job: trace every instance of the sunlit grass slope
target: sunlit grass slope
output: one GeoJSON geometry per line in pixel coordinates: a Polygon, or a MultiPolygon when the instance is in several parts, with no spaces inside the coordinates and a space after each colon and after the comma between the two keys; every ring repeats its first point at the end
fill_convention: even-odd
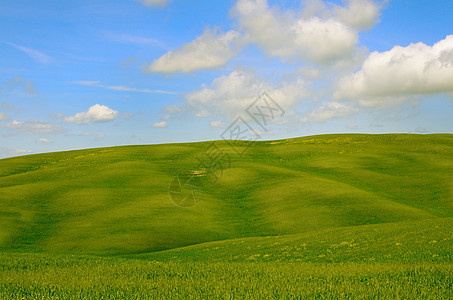
{"type": "Polygon", "coordinates": [[[135,258],[147,260],[168,261],[180,260],[185,261],[214,262],[299,262],[322,263],[402,263],[409,264],[432,263],[444,263],[453,267],[453,218],[439,218],[435,219],[407,222],[378,224],[328,229],[317,231],[291,235],[244,238],[204,243],[180,248],[144,254],[129,256],[135,258]]]}
{"type": "Polygon", "coordinates": [[[210,143],[174,144],[104,148],[26,156],[0,160],[0,250],[5,251],[66,253],[107,255],[143,253],[220,240],[274,235],[303,234],[352,226],[397,222],[406,222],[453,217],[453,135],[325,135],[255,143],[240,157],[224,142],[219,140],[216,145],[231,155],[232,166],[218,173],[219,180],[215,181],[212,176],[204,178],[204,196],[195,207],[179,208],[170,200],[168,189],[173,177],[184,172],[203,176],[205,170],[197,168],[197,159],[210,143]]]}

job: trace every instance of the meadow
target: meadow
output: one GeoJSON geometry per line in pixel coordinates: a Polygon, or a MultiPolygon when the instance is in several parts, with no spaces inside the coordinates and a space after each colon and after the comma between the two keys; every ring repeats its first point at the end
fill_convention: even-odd
{"type": "Polygon", "coordinates": [[[64,299],[225,298],[285,298],[365,299],[376,298],[447,299],[453,296],[453,134],[420,135],[400,134],[372,135],[338,134],[259,142],[237,146],[247,150],[240,156],[224,141],[216,141],[215,146],[231,156],[231,164],[210,174],[210,170],[196,163],[211,143],[168,144],[90,149],[0,159],[0,297],[16,299],[64,299]],[[171,200],[168,192],[175,175],[190,175],[203,180],[202,198],[192,207],[180,207],[171,200]]]}

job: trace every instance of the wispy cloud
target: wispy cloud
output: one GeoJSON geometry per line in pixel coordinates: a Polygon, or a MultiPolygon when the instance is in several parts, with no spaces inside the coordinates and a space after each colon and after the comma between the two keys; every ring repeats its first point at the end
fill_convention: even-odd
{"type": "Polygon", "coordinates": [[[44,64],[50,62],[51,58],[47,55],[43,53],[33,49],[16,44],[8,42],[4,43],[22,51],[28,55],[31,58],[36,61],[44,64]]]}
{"type": "Polygon", "coordinates": [[[0,112],[0,122],[5,121],[9,121],[11,118],[9,116],[2,112],[0,112]]]}
{"type": "Polygon", "coordinates": [[[14,120],[12,122],[1,126],[7,128],[16,130],[21,132],[33,134],[53,133],[57,133],[61,131],[62,129],[60,125],[56,123],[48,123],[37,120],[33,121],[29,121],[23,122],[14,120]]]}
{"type": "Polygon", "coordinates": [[[175,95],[179,93],[169,91],[161,90],[154,90],[139,88],[133,88],[125,86],[116,86],[104,85],[102,84],[98,81],[75,81],[77,82],[73,82],[76,84],[101,88],[118,91],[137,92],[145,93],[162,94],[168,94],[175,95]]]}
{"type": "Polygon", "coordinates": [[[142,3],[147,6],[164,6],[170,1],[168,0],[141,0],[142,3]]]}
{"type": "MultiPolygon", "coordinates": [[[[10,80],[6,80],[5,83],[9,90],[11,91],[18,87],[23,89],[28,95],[35,95],[35,91],[36,87],[35,86],[32,82],[28,81],[23,78],[19,76],[17,76],[10,80]]],[[[3,108],[3,104],[6,102],[2,102],[2,106],[3,108]]],[[[11,106],[7,107],[11,109],[11,106]]]]}
{"type": "Polygon", "coordinates": [[[152,38],[138,36],[127,34],[121,34],[108,32],[103,34],[103,38],[104,37],[108,40],[113,42],[124,43],[136,44],[147,45],[155,45],[164,48],[168,48],[168,46],[160,40],[152,38]]]}

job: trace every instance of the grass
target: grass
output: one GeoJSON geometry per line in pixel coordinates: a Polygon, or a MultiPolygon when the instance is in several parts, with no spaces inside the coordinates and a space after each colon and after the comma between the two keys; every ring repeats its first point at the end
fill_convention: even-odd
{"type": "Polygon", "coordinates": [[[115,147],[33,155],[0,160],[0,295],[6,298],[20,299],[51,298],[77,299],[90,298],[205,298],[423,298],[444,299],[452,297],[453,201],[453,134],[422,135],[389,134],[385,135],[325,135],[256,143],[240,157],[225,142],[217,141],[216,145],[232,156],[232,167],[217,172],[218,180],[206,174],[206,170],[197,166],[197,160],[210,143],[202,143],[115,147]],[[170,183],[177,174],[195,174],[204,180],[203,198],[194,207],[182,208],[174,205],[167,193],[170,183]]]}
{"type": "Polygon", "coordinates": [[[452,265],[425,263],[415,265],[399,263],[394,264],[378,263],[339,263],[335,264],[282,262],[235,262],[231,263],[211,262],[175,261],[164,262],[114,258],[95,258],[89,257],[34,254],[15,254],[9,257],[0,257],[2,279],[0,285],[1,296],[10,299],[152,299],[158,298],[165,299],[198,299],[202,298],[229,299],[270,299],[274,298],[285,299],[315,298],[332,299],[368,299],[372,298],[389,299],[401,298],[406,299],[447,299],[453,296],[451,286],[453,270],[452,265]]]}

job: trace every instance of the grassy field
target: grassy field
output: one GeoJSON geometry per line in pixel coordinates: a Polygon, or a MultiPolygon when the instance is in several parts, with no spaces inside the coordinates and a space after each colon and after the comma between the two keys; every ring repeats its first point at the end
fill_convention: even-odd
{"type": "Polygon", "coordinates": [[[453,134],[424,135],[390,134],[386,135],[325,135],[254,143],[241,157],[223,140],[214,145],[231,156],[231,165],[209,177],[209,170],[196,164],[210,143],[175,144],[103,148],[25,156],[0,160],[0,295],[6,298],[106,298],[144,298],[149,297],[204,298],[208,297],[231,298],[422,298],[445,299],[453,297],[453,134]],[[180,207],[171,201],[168,190],[175,175],[194,175],[204,182],[203,197],[194,207],[180,207]]]}

